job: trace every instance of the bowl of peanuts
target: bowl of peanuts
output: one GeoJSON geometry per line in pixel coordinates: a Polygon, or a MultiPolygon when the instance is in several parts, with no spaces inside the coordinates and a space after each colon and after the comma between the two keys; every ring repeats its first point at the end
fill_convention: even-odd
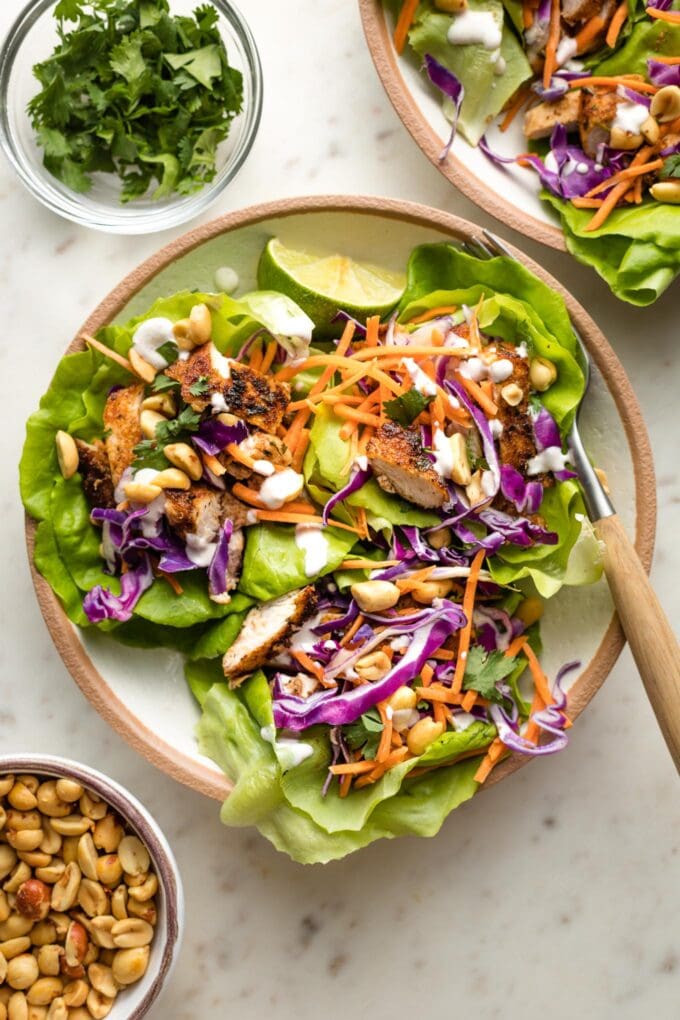
{"type": "Polygon", "coordinates": [[[0,1020],[137,1020],[146,1015],[169,977],[180,948],[184,915],[182,886],[178,868],[165,837],[148,811],[125,788],[93,769],[67,759],[45,755],[0,755],[0,1020]]]}

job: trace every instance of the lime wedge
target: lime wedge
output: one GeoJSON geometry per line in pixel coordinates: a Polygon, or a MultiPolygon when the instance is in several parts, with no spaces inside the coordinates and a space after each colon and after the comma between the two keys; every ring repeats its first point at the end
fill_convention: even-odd
{"type": "Polygon", "coordinates": [[[258,271],[259,288],[279,291],[289,296],[315,323],[315,335],[336,334],[343,328],[332,321],[338,310],[342,309],[363,323],[369,315],[385,316],[398,302],[405,288],[406,278],[404,274],[373,265],[356,262],[346,256],[335,254],[325,256],[287,248],[276,238],[269,241],[261,256],[258,271]]]}

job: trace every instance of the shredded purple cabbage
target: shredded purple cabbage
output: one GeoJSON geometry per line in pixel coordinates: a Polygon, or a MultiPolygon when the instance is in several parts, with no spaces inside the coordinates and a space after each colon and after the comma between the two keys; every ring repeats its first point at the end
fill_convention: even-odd
{"type": "MultiPolygon", "coordinates": [[[[674,85],[680,87],[680,64],[670,65],[651,58],[647,60],[648,77],[652,84],[660,86],[674,85]]],[[[669,1],[668,7],[659,9],[670,9],[670,0],[669,1]]]]}
{"type": "Polygon", "coordinates": [[[209,591],[210,596],[223,596],[227,591],[227,581],[229,561],[229,548],[233,530],[233,524],[232,520],[227,520],[220,531],[215,551],[208,569],[209,591]]]}
{"type": "Polygon", "coordinates": [[[102,585],[97,585],[86,594],[83,601],[83,608],[90,622],[96,624],[109,620],[124,622],[130,619],[137,603],[145,591],[152,585],[154,578],[149,555],[142,555],[137,566],[129,568],[120,578],[121,592],[118,596],[102,585]]]}
{"type": "Polygon", "coordinates": [[[322,514],[323,524],[328,526],[330,513],[336,505],[344,500],[362,487],[372,476],[372,470],[370,467],[364,468],[353,466],[350,476],[349,482],[329,499],[325,505],[322,514]]]}
{"type": "Polygon", "coordinates": [[[201,422],[197,433],[192,436],[193,443],[201,450],[210,455],[215,456],[224,450],[231,443],[239,444],[247,438],[249,434],[246,424],[240,419],[235,425],[226,425],[215,418],[210,418],[201,422]]]}
{"type": "Polygon", "coordinates": [[[520,473],[511,465],[503,464],[500,469],[501,477],[500,488],[503,495],[506,499],[514,504],[518,512],[533,514],[537,512],[543,498],[543,488],[539,481],[526,481],[520,473]]]}
{"type": "Polygon", "coordinates": [[[456,75],[429,54],[424,55],[424,67],[429,78],[433,85],[441,91],[445,97],[451,100],[454,105],[455,111],[450,136],[439,158],[441,162],[447,157],[455,139],[458,120],[465,93],[464,87],[456,75]]]}

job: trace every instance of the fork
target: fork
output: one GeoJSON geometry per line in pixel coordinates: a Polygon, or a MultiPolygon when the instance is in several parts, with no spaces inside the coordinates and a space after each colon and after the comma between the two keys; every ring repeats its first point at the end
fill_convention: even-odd
{"type": "MultiPolygon", "coordinates": [[[[567,438],[573,466],[581,483],[586,511],[596,534],[603,544],[604,570],[619,619],[629,644],[648,697],[676,768],[680,772],[680,646],[641,563],[633,543],[626,532],[585,451],[578,424],[582,400],[567,438]]],[[[462,244],[463,249],[477,258],[490,259],[499,256],[517,259],[497,237],[487,230],[483,230],[483,237],[476,237],[462,244]]],[[[584,397],[591,377],[591,358],[583,340],[572,323],[577,343],[577,358],[585,378],[584,397]]]]}

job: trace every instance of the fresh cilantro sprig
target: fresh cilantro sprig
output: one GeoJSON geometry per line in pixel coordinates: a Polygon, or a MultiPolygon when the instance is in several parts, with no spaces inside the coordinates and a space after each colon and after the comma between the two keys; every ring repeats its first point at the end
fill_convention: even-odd
{"type": "Polygon", "coordinates": [[[409,426],[427,408],[434,398],[430,395],[424,395],[414,387],[407,392],[384,403],[385,413],[394,421],[404,426],[409,426]]]}
{"type": "Polygon", "coordinates": [[[348,746],[353,750],[363,749],[362,753],[365,759],[370,760],[375,758],[383,729],[383,724],[377,710],[371,709],[353,723],[343,727],[343,735],[348,746]]]}
{"type": "Polygon", "coordinates": [[[179,389],[180,385],[179,381],[172,378],[162,373],[158,373],[150,386],[151,391],[155,393],[168,391],[174,389],[179,389]]]}
{"type": "Polygon", "coordinates": [[[663,180],[669,180],[680,179],[680,153],[675,153],[666,158],[659,172],[659,178],[663,180]]]}
{"type": "Polygon", "coordinates": [[[191,395],[199,397],[204,395],[209,392],[210,386],[209,381],[207,376],[198,376],[200,377],[189,386],[189,391],[191,395]]]}
{"type": "Polygon", "coordinates": [[[508,657],[498,650],[487,653],[478,645],[471,647],[467,657],[463,685],[464,690],[474,690],[482,696],[493,702],[499,703],[503,701],[503,696],[496,686],[498,682],[504,679],[512,673],[516,665],[516,658],[508,657]]]}
{"type": "Polygon", "coordinates": [[[189,407],[185,407],[175,419],[159,422],[153,439],[146,439],[135,445],[133,449],[135,469],[152,468],[162,471],[168,464],[163,452],[164,447],[172,443],[180,441],[188,437],[192,433],[197,431],[200,423],[200,415],[189,407]]]}
{"type": "Polygon", "coordinates": [[[151,198],[162,199],[173,193],[191,194],[215,177],[217,146],[228,134],[231,122],[243,107],[242,73],[230,67],[218,25],[218,11],[208,3],[197,7],[192,16],[171,15],[168,0],[60,0],[54,11],[60,41],[51,55],[32,68],[41,88],[27,106],[46,169],[74,191],[87,192],[92,186],[93,172],[116,173],[122,180],[121,202],[143,197],[156,182],[151,198]]]}

